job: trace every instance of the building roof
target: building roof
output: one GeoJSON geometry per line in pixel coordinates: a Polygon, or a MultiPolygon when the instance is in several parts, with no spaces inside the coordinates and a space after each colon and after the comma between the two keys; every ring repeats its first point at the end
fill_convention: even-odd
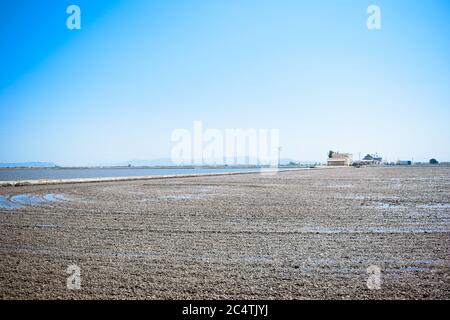
{"type": "Polygon", "coordinates": [[[351,158],[352,156],[352,154],[348,153],[335,153],[333,154],[331,159],[337,159],[335,160],[344,159],[351,158]]]}
{"type": "Polygon", "coordinates": [[[382,161],[382,157],[381,157],[376,154],[374,155],[368,154],[361,160],[366,161],[380,161],[380,162],[382,161]]]}

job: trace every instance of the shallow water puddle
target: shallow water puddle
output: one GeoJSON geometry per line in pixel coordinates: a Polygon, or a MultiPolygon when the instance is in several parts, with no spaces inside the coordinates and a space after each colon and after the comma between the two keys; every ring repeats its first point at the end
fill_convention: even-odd
{"type": "Polygon", "coordinates": [[[36,225],[36,227],[41,228],[57,228],[57,226],[52,224],[39,224],[41,225],[36,225]]]}
{"type": "Polygon", "coordinates": [[[163,196],[159,197],[159,199],[166,200],[193,200],[204,199],[204,196],[200,195],[186,194],[182,194],[184,195],[173,195],[163,196]]]}
{"type": "Polygon", "coordinates": [[[450,209],[450,204],[446,203],[438,203],[436,204],[428,204],[416,206],[419,208],[428,209],[450,209]]]}
{"type": "Polygon", "coordinates": [[[62,194],[46,194],[42,195],[24,194],[18,194],[20,195],[9,196],[11,197],[4,196],[0,196],[0,208],[7,209],[19,209],[25,206],[34,206],[45,205],[52,202],[64,201],[69,200],[62,194]]]}
{"type": "Polygon", "coordinates": [[[407,208],[404,205],[394,201],[388,201],[390,200],[384,201],[376,201],[370,200],[370,202],[366,201],[365,201],[360,205],[365,207],[366,208],[384,210],[394,210],[407,208]]]}
{"type": "Polygon", "coordinates": [[[377,226],[373,227],[369,226],[356,228],[350,228],[342,227],[330,228],[318,226],[316,227],[303,227],[298,229],[297,232],[304,233],[327,234],[351,234],[370,233],[379,234],[402,233],[422,233],[445,232],[446,230],[444,226],[444,228],[436,226],[432,228],[408,226],[398,227],[391,227],[377,226]]]}
{"type": "Polygon", "coordinates": [[[386,202],[378,202],[375,207],[379,209],[395,209],[404,208],[404,206],[397,204],[386,202]]]}
{"type": "Polygon", "coordinates": [[[6,197],[4,196],[0,196],[0,208],[7,209],[17,209],[22,207],[22,206],[15,203],[11,201],[6,197]]]}
{"type": "Polygon", "coordinates": [[[46,200],[51,202],[56,201],[65,201],[70,200],[64,196],[66,195],[60,194],[46,194],[42,197],[46,200]]]}
{"type": "Polygon", "coordinates": [[[303,227],[299,229],[300,232],[305,233],[327,234],[344,233],[349,233],[354,231],[346,229],[344,230],[340,228],[335,229],[318,226],[314,227],[303,227]]]}
{"type": "Polygon", "coordinates": [[[17,195],[10,197],[10,201],[17,204],[26,205],[38,205],[42,203],[47,202],[44,198],[36,195],[20,194],[21,195],[17,195]]]}
{"type": "Polygon", "coordinates": [[[405,271],[428,271],[432,269],[425,267],[420,267],[408,266],[406,267],[401,267],[400,270],[405,271]]]}
{"type": "Polygon", "coordinates": [[[349,184],[339,184],[335,185],[329,185],[326,187],[331,188],[335,188],[339,189],[344,188],[353,188],[353,185],[349,184]]]}

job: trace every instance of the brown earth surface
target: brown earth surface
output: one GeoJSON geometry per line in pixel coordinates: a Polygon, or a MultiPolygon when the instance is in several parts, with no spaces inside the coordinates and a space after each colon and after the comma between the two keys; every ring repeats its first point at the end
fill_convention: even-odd
{"type": "Polygon", "coordinates": [[[450,167],[387,167],[318,169],[284,172],[273,175],[255,174],[98,183],[10,187],[0,187],[0,196],[15,208],[0,208],[0,297],[4,299],[198,299],[450,299],[450,167]],[[67,267],[74,263],[81,269],[81,290],[67,290],[67,267]],[[369,290],[367,268],[374,265],[381,269],[381,289],[369,290]]]}

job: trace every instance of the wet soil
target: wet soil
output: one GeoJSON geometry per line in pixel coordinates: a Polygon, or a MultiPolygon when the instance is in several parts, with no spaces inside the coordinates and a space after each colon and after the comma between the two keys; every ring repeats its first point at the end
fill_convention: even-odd
{"type": "Polygon", "coordinates": [[[377,167],[371,168],[344,168],[283,172],[273,175],[252,174],[231,176],[195,177],[158,180],[15,187],[0,187],[0,298],[8,299],[198,299],[450,299],[450,167],[377,167]],[[81,290],[67,289],[67,267],[74,263],[81,269],[81,290]],[[381,267],[381,288],[369,290],[367,268],[373,265],[381,267]]]}

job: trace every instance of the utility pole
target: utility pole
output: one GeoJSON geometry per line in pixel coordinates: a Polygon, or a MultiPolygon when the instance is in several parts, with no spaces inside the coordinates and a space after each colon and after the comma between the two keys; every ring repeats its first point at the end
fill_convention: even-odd
{"type": "Polygon", "coordinates": [[[281,163],[281,149],[282,149],[280,145],[278,148],[278,167],[280,167],[281,163]]]}

